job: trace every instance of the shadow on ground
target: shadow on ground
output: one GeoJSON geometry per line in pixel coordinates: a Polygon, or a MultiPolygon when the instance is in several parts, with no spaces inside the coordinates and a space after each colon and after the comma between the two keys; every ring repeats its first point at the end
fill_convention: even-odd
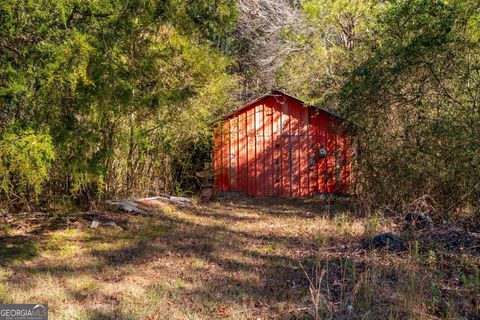
{"type": "MultiPolygon", "coordinates": [[[[143,222],[139,226],[125,221],[125,229],[111,236],[96,236],[96,231],[86,228],[89,238],[76,240],[75,244],[88,248],[88,258],[84,251],[66,259],[33,259],[42,246],[32,240],[25,241],[20,237],[4,239],[0,252],[9,259],[2,261],[7,265],[14,260],[32,261],[28,263],[18,264],[8,281],[10,286],[20,285],[28,287],[33,277],[18,277],[19,274],[47,274],[64,279],[90,275],[104,283],[121,282],[132,277],[144,277],[146,290],[156,290],[169,282],[168,278],[180,279],[185,285],[168,285],[168,293],[176,303],[180,302],[193,312],[208,314],[214,318],[227,316],[242,318],[241,313],[261,315],[265,313],[289,316],[304,312],[299,310],[308,303],[308,283],[299,263],[308,269],[314,266],[316,249],[311,212],[320,217],[324,209],[313,203],[283,201],[264,204],[248,199],[225,199],[214,203],[183,209],[171,208],[168,213],[158,209],[153,217],[135,217],[143,222]],[[103,244],[121,240],[123,244],[113,248],[103,244]],[[16,242],[25,244],[18,249],[12,247],[16,242]],[[224,306],[229,311],[219,312],[224,306]],[[155,276],[147,279],[152,271],[155,276]],[[79,263],[72,263],[77,258],[79,263]]],[[[84,303],[90,296],[70,287],[67,292],[71,300],[84,303]]],[[[93,319],[111,319],[111,313],[90,309],[93,319]]],[[[137,318],[130,313],[118,311],[121,319],[137,318]]],[[[49,238],[36,230],[39,244],[49,238]]]]}

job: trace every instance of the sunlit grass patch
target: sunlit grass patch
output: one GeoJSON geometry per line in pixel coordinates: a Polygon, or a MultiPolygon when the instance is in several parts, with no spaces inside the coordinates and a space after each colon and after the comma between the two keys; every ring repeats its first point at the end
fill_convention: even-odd
{"type": "Polygon", "coordinates": [[[84,293],[92,293],[98,290],[98,280],[94,280],[93,275],[85,274],[87,275],[81,275],[72,279],[66,279],[67,283],[74,291],[78,291],[84,293]]]}
{"type": "Polygon", "coordinates": [[[57,276],[50,273],[37,273],[39,274],[29,276],[28,281],[14,284],[9,284],[11,300],[17,303],[31,303],[32,301],[36,303],[48,303],[51,309],[54,310],[60,307],[65,301],[69,301],[70,297],[63,284],[57,276]]]}
{"type": "Polygon", "coordinates": [[[3,227],[2,231],[6,234],[12,234],[13,230],[12,226],[7,225],[3,227]]]}
{"type": "Polygon", "coordinates": [[[5,267],[0,267],[0,282],[5,280],[12,276],[13,272],[12,270],[5,267]]]}
{"type": "Polygon", "coordinates": [[[76,254],[80,254],[81,247],[78,242],[83,239],[83,235],[74,229],[67,229],[53,232],[47,241],[42,245],[42,249],[44,249],[44,254],[51,254],[56,256],[65,257],[71,256],[76,254]]]}
{"type": "Polygon", "coordinates": [[[8,287],[6,283],[0,282],[0,302],[1,304],[10,303],[11,301],[11,296],[10,298],[8,287]]]}
{"type": "Polygon", "coordinates": [[[100,227],[96,229],[92,229],[88,230],[88,234],[85,240],[90,242],[114,241],[119,240],[133,240],[140,241],[153,240],[153,239],[165,236],[166,232],[174,226],[171,224],[166,224],[161,221],[157,221],[150,219],[141,220],[137,218],[129,222],[128,229],[124,230],[119,228],[107,227],[100,227]]]}
{"type": "Polygon", "coordinates": [[[179,296],[183,295],[183,291],[186,289],[191,288],[191,284],[190,284],[183,280],[179,278],[173,278],[158,284],[155,284],[148,287],[145,292],[148,299],[153,303],[165,302],[171,299],[174,299],[179,296]]]}
{"type": "Polygon", "coordinates": [[[193,257],[189,261],[190,266],[194,269],[196,270],[200,270],[204,269],[208,267],[208,262],[202,259],[193,257]]]}
{"type": "Polygon", "coordinates": [[[154,301],[158,301],[163,300],[167,297],[168,298],[167,290],[166,290],[164,286],[160,286],[156,285],[147,289],[147,295],[150,300],[154,301]]]}
{"type": "Polygon", "coordinates": [[[273,244],[269,244],[267,245],[263,248],[263,252],[267,254],[273,253],[275,250],[275,246],[273,244]]]}
{"type": "Polygon", "coordinates": [[[127,317],[130,317],[136,319],[145,319],[149,318],[151,314],[155,313],[162,304],[163,301],[161,291],[157,291],[151,287],[140,286],[129,282],[123,289],[121,295],[121,302],[119,306],[119,311],[127,317]]]}
{"type": "Polygon", "coordinates": [[[179,211],[176,207],[167,204],[163,206],[161,210],[166,214],[178,214],[179,212],[179,211]]]}
{"type": "Polygon", "coordinates": [[[87,251],[94,255],[103,254],[110,255],[115,252],[128,251],[134,250],[136,247],[140,247],[143,243],[147,244],[156,239],[165,237],[168,231],[170,231],[173,227],[172,225],[150,219],[140,219],[136,216],[129,224],[128,229],[123,230],[119,228],[105,227],[100,227],[96,229],[87,229],[84,239],[84,245],[87,249],[87,251]]]}

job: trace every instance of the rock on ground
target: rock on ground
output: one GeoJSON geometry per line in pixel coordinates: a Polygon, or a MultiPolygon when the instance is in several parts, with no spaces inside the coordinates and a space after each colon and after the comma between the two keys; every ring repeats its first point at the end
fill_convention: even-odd
{"type": "Polygon", "coordinates": [[[384,233],[377,235],[370,239],[365,243],[366,247],[384,248],[385,249],[395,251],[401,251],[403,247],[401,238],[393,233],[387,232],[388,233],[384,233]]]}

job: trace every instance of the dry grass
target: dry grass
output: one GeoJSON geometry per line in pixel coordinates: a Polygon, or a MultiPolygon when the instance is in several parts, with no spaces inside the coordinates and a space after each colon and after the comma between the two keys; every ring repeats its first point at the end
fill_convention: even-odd
{"type": "Polygon", "coordinates": [[[88,228],[93,215],[81,213],[67,217],[42,216],[12,217],[4,228],[0,245],[0,303],[48,303],[52,319],[313,319],[398,319],[479,318],[479,289],[478,280],[479,251],[471,241],[458,253],[461,244],[434,242],[429,234],[408,235],[411,250],[399,254],[362,249],[361,241],[370,234],[396,228],[392,220],[381,217],[354,218],[345,204],[337,203],[332,209],[323,203],[311,201],[277,200],[222,199],[216,202],[181,209],[154,202],[144,203],[156,215],[149,217],[104,211],[94,215],[102,219],[115,221],[119,227],[104,226],[97,229],[88,228]]]}

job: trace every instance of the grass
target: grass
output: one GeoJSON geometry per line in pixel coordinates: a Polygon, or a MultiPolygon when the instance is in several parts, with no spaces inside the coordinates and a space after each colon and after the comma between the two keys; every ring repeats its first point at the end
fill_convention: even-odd
{"type": "Polygon", "coordinates": [[[362,241],[374,233],[399,229],[393,221],[376,213],[369,217],[354,217],[343,202],[331,208],[320,202],[264,199],[222,199],[218,201],[182,209],[153,203],[144,204],[156,214],[150,217],[104,211],[95,215],[103,221],[115,221],[117,226],[101,226],[95,230],[89,227],[93,216],[87,213],[66,218],[45,216],[34,223],[11,223],[2,233],[0,247],[0,303],[48,303],[51,319],[357,319],[479,319],[480,274],[478,242],[474,239],[463,240],[443,228],[437,232],[439,238],[426,233],[409,233],[407,240],[409,250],[399,253],[362,249],[362,241]]]}

